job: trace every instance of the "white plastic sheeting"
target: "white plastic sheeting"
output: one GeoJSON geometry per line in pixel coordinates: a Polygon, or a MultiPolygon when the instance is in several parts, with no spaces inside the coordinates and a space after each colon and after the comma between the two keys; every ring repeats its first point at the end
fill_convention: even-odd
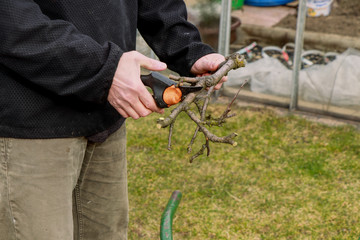
{"type": "MultiPolygon", "coordinates": [[[[349,49],[341,54],[333,61],[326,65],[314,65],[300,71],[299,82],[299,98],[306,101],[330,105],[348,107],[360,107],[360,51],[353,49],[349,49]]],[[[291,83],[292,71],[285,67],[281,62],[274,58],[263,58],[255,62],[250,63],[244,68],[229,72],[228,81],[225,86],[230,86],[240,85],[245,79],[250,81],[250,89],[254,92],[286,97],[290,97],[291,91],[291,83]]]]}

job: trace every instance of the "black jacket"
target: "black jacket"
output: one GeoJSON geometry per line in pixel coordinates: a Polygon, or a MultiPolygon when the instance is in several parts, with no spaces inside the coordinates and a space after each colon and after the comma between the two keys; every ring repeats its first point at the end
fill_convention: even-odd
{"type": "Polygon", "coordinates": [[[161,60],[167,63],[169,68],[183,75],[189,75],[192,64],[199,58],[213,51],[209,46],[201,43],[199,35],[195,27],[186,21],[186,9],[183,0],[47,0],[0,0],[0,137],[29,138],[50,138],[88,136],[104,131],[122,118],[106,100],[118,62],[123,52],[134,50],[136,41],[136,27],[161,60]]]}

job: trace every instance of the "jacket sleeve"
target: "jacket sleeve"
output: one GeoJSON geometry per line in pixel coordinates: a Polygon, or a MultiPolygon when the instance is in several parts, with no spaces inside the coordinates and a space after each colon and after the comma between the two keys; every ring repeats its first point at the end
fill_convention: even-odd
{"type": "Polygon", "coordinates": [[[100,103],[105,101],[122,51],[118,46],[110,42],[101,45],[88,36],[79,32],[74,25],[66,21],[60,20],[52,20],[42,13],[40,8],[36,3],[31,0],[2,0],[0,3],[0,64],[15,73],[15,78],[32,85],[42,91],[50,92],[59,96],[70,96],[85,101],[100,103]]]}
{"type": "Polygon", "coordinates": [[[211,47],[201,42],[200,35],[196,27],[187,21],[187,12],[185,4],[183,0],[139,0],[139,14],[138,27],[139,31],[145,40],[161,60],[167,63],[169,68],[177,72],[182,75],[188,76],[191,75],[190,70],[195,61],[207,54],[215,52],[211,47]]]}

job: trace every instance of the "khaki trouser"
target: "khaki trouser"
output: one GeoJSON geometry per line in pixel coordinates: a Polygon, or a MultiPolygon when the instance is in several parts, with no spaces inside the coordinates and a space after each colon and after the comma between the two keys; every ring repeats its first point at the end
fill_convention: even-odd
{"type": "Polygon", "coordinates": [[[118,240],[127,239],[128,207],[126,157],[126,136],[125,123],[121,128],[104,142],[100,144],[88,143],[85,138],[35,140],[0,138],[0,240],[96,240],[118,240]]]}

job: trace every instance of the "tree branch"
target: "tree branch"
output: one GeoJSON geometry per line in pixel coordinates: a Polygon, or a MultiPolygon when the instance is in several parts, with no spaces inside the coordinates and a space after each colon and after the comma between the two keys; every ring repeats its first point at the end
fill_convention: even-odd
{"type": "Polygon", "coordinates": [[[190,162],[191,162],[197,157],[203,154],[206,148],[208,156],[210,153],[210,141],[213,142],[230,144],[235,147],[237,144],[233,139],[238,135],[235,133],[222,137],[217,136],[204,126],[207,125],[215,125],[219,126],[225,122],[225,119],[232,117],[234,114],[229,115],[233,103],[237,97],[240,91],[246,83],[246,82],[242,85],[237,93],[227,107],[223,114],[216,120],[206,116],[206,112],[209,104],[211,95],[214,89],[214,86],[218,84],[223,77],[227,75],[230,70],[239,68],[245,66],[245,62],[244,57],[236,53],[229,56],[224,63],[220,65],[219,69],[211,75],[191,78],[192,77],[185,77],[170,75],[169,78],[178,82],[178,86],[184,83],[189,83],[193,85],[202,87],[203,89],[197,92],[188,94],[178,106],[172,110],[169,116],[165,118],[159,118],[157,122],[157,128],[164,128],[170,126],[169,132],[168,149],[171,150],[171,138],[175,120],[181,112],[186,112],[189,117],[196,123],[197,127],[188,146],[188,152],[192,152],[192,146],[200,131],[205,137],[205,143],[197,153],[191,157],[190,162]],[[196,104],[199,114],[199,118],[194,112],[190,110],[190,106],[192,103],[196,104]]]}

